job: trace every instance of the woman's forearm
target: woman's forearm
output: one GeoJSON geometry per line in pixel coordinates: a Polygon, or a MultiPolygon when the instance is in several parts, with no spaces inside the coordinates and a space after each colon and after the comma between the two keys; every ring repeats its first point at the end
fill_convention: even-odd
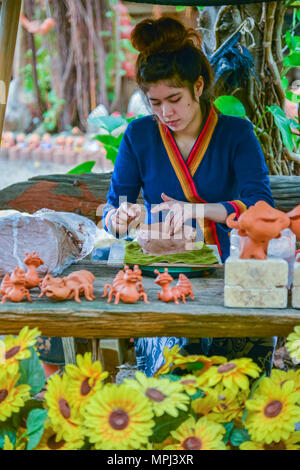
{"type": "Polygon", "coordinates": [[[228,215],[226,208],[221,204],[215,203],[206,203],[208,204],[204,204],[204,217],[215,222],[222,223],[226,224],[226,220],[228,215]]]}

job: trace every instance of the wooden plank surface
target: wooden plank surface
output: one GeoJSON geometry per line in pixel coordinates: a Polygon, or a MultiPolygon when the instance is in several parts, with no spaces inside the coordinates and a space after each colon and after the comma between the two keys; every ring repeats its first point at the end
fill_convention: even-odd
{"type": "Polygon", "coordinates": [[[89,302],[83,299],[79,304],[72,300],[60,302],[52,301],[46,298],[37,299],[40,290],[32,290],[32,304],[26,301],[16,304],[9,302],[0,305],[0,334],[18,333],[22,327],[26,326],[39,328],[43,336],[51,336],[93,338],[120,338],[156,336],[213,337],[268,336],[276,335],[286,337],[296,325],[300,325],[300,310],[290,308],[284,309],[237,309],[223,307],[223,269],[219,269],[210,277],[191,279],[195,295],[194,302],[189,297],[186,304],[165,303],[157,300],[157,294],[160,289],[154,282],[154,278],[144,276],[143,281],[150,303],[146,304],[141,300],[135,304],[107,303],[107,299],[102,298],[104,284],[112,281],[119,268],[110,266],[94,261],[77,263],[66,270],[64,274],[79,269],[88,269],[96,275],[95,288],[96,301],[89,302]]]}

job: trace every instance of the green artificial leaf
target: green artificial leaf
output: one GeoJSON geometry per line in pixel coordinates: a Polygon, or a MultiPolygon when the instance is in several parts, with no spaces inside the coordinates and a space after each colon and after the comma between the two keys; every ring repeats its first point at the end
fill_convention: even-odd
{"type": "Polygon", "coordinates": [[[20,409],[18,413],[13,413],[11,420],[12,425],[17,429],[22,426],[22,427],[26,427],[26,424],[27,418],[30,412],[35,409],[43,409],[44,407],[44,401],[41,399],[31,398],[25,402],[25,405],[20,409]]]}
{"type": "Polygon", "coordinates": [[[274,105],[272,106],[266,106],[266,109],[273,115],[274,119],[276,125],[280,131],[283,141],[284,145],[291,151],[293,151],[293,142],[292,133],[289,120],[285,115],[283,111],[280,107],[274,105]]]}
{"type": "Polygon", "coordinates": [[[183,11],[188,7],[184,6],[176,6],[176,12],[180,12],[183,11]]]}
{"type": "Polygon", "coordinates": [[[90,173],[96,162],[94,161],[87,161],[75,167],[66,173],[69,174],[81,174],[90,173]]]}
{"type": "Polygon", "coordinates": [[[178,417],[173,417],[165,413],[159,417],[155,417],[155,425],[152,431],[153,431],[152,435],[149,439],[149,442],[159,443],[165,440],[170,434],[170,432],[178,428],[181,424],[183,422],[189,417],[189,412],[187,411],[178,410],[178,417]]]}
{"type": "Polygon", "coordinates": [[[31,395],[35,395],[40,392],[43,388],[45,384],[45,375],[43,367],[35,350],[33,347],[30,347],[31,355],[29,358],[19,361],[19,371],[21,375],[16,385],[22,384],[26,384],[30,385],[31,389],[31,395]]]}
{"type": "Polygon", "coordinates": [[[44,423],[47,417],[47,410],[37,409],[33,409],[29,414],[27,420],[27,432],[24,434],[30,438],[27,445],[27,450],[31,450],[38,445],[43,434],[44,430],[44,423]]]}
{"type": "Polygon", "coordinates": [[[250,435],[249,435],[247,430],[245,429],[234,428],[230,434],[230,435],[229,439],[232,445],[236,447],[239,447],[243,442],[251,440],[250,435]]]}
{"type": "Polygon", "coordinates": [[[162,379],[166,379],[166,378],[170,380],[171,381],[178,381],[182,379],[182,376],[177,375],[173,374],[163,374],[158,376],[160,377],[158,378],[162,379]]]}
{"type": "MultiPolygon", "coordinates": [[[[266,373],[264,373],[254,382],[251,388],[250,395],[249,393],[248,400],[251,400],[253,396],[261,381],[266,377],[266,373]]],[[[246,419],[248,411],[247,407],[246,407],[241,420],[243,423],[246,419]]]]}
{"type": "Polygon", "coordinates": [[[5,436],[6,434],[9,438],[10,442],[12,442],[14,446],[15,445],[16,439],[16,428],[15,428],[8,422],[1,423],[0,421],[0,449],[3,449],[4,444],[5,440],[5,436]]]}
{"type": "Polygon", "coordinates": [[[229,439],[230,441],[230,436],[234,428],[234,421],[232,421],[230,422],[222,423],[222,424],[226,431],[224,436],[223,439],[225,444],[228,444],[229,439]]]}
{"type": "Polygon", "coordinates": [[[126,119],[125,119],[120,116],[113,116],[108,116],[88,117],[87,120],[91,124],[100,128],[104,128],[105,129],[110,133],[115,129],[127,123],[126,119]]]}
{"type": "Polygon", "coordinates": [[[214,102],[214,104],[222,114],[239,117],[243,118],[246,117],[246,112],[244,107],[240,100],[233,96],[227,95],[222,95],[217,98],[214,102]]]}
{"type": "Polygon", "coordinates": [[[186,369],[189,371],[197,371],[203,369],[203,368],[205,364],[204,362],[194,362],[192,363],[186,363],[186,369]]]}
{"type": "Polygon", "coordinates": [[[199,398],[203,398],[205,397],[205,393],[200,389],[198,389],[194,394],[190,396],[190,398],[192,401],[197,399],[199,398]]]}

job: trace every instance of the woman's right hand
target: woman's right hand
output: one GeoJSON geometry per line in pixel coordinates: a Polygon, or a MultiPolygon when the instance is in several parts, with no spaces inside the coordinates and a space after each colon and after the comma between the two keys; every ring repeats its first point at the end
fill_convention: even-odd
{"type": "Polygon", "coordinates": [[[112,214],[110,222],[111,224],[111,228],[112,232],[119,235],[123,235],[127,233],[130,225],[135,221],[137,223],[133,225],[138,225],[138,223],[142,214],[142,210],[140,204],[134,204],[126,202],[123,202],[119,207],[117,211],[112,214]]]}

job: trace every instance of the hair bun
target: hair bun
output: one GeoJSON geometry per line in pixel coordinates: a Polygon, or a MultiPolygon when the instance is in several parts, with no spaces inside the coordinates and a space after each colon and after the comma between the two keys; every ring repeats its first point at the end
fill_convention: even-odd
{"type": "Polygon", "coordinates": [[[182,48],[189,39],[191,39],[190,33],[181,22],[169,17],[162,17],[158,19],[145,19],[136,25],[131,34],[131,40],[133,47],[146,56],[158,53],[167,52],[172,52],[182,48]]]}

